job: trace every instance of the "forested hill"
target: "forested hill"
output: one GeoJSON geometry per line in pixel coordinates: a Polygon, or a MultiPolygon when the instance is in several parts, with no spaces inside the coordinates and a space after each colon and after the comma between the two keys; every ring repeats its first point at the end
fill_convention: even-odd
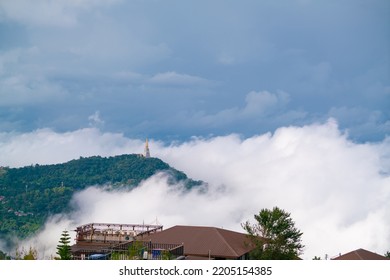
{"type": "Polygon", "coordinates": [[[17,168],[0,167],[0,239],[6,239],[10,235],[24,238],[35,232],[42,226],[49,215],[70,211],[69,201],[74,193],[92,185],[104,185],[109,184],[113,189],[122,188],[132,188],[136,186],[142,181],[161,171],[170,173],[169,182],[183,181],[188,189],[201,184],[201,182],[188,179],[184,173],[171,168],[168,164],[157,158],[147,158],[133,154],[108,157],[96,156],[74,160],[62,164],[46,165],[35,165],[17,168]]]}

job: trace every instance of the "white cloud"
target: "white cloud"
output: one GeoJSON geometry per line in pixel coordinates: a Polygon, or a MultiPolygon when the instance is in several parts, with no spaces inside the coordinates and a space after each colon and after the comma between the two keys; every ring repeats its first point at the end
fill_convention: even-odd
{"type": "Polygon", "coordinates": [[[19,134],[9,133],[0,133],[0,149],[2,156],[0,160],[0,166],[18,167],[33,164],[50,164],[69,161],[75,158],[97,155],[108,156],[126,153],[139,153],[143,151],[143,142],[138,140],[133,140],[125,138],[122,134],[104,133],[95,128],[87,128],[61,134],[48,129],[41,129],[28,133],[19,134]]]}
{"type": "MultiPolygon", "coordinates": [[[[31,247],[37,250],[38,255],[37,258],[40,259],[52,259],[59,256],[56,253],[56,247],[63,231],[67,230],[73,241],[75,237],[74,229],[76,225],[72,223],[72,220],[68,219],[68,217],[61,215],[50,216],[43,228],[36,235],[31,238],[22,241],[18,241],[18,246],[17,244],[19,250],[27,249],[31,247]]],[[[12,256],[14,251],[8,253],[12,256]]]]}
{"type": "Polygon", "coordinates": [[[174,72],[169,72],[159,73],[149,79],[149,82],[153,84],[166,85],[180,86],[199,85],[204,85],[209,83],[209,81],[203,78],[186,74],[182,74],[178,73],[174,72]]]}
{"type": "MultiPolygon", "coordinates": [[[[309,259],[315,256],[332,256],[359,248],[364,248],[382,254],[387,251],[390,240],[390,208],[389,204],[390,194],[389,138],[380,143],[355,144],[339,131],[336,121],[331,120],[323,124],[314,124],[302,127],[282,127],[274,132],[243,139],[234,134],[206,139],[198,138],[182,143],[167,145],[154,141],[150,142],[151,153],[195,179],[200,179],[209,183],[209,191],[203,195],[194,190],[185,195],[180,192],[181,186],[167,186],[165,174],[157,175],[144,182],[140,187],[131,191],[109,192],[92,187],[77,194],[74,198],[74,204],[79,206],[79,211],[68,217],[72,226],[82,223],[94,222],[149,223],[157,219],[166,227],[178,224],[209,225],[241,231],[240,223],[250,219],[263,208],[278,206],[290,212],[298,228],[304,233],[303,242],[306,246],[304,258],[309,259]]],[[[0,134],[0,152],[3,156],[1,164],[29,164],[33,158],[37,162],[60,161],[92,154],[109,155],[142,151],[142,141],[128,139],[119,134],[102,133],[95,129],[86,129],[60,134],[45,130],[21,135],[0,134]],[[28,157],[16,160],[23,150],[28,157]],[[50,159],[46,156],[53,154],[50,159]]],[[[49,230],[40,234],[42,243],[49,230]]],[[[58,239],[64,226],[56,232],[58,239]]]]}
{"type": "Polygon", "coordinates": [[[103,125],[105,123],[104,120],[102,120],[100,116],[100,112],[99,111],[95,111],[95,113],[89,116],[88,119],[90,122],[90,126],[97,127],[103,125]]]}
{"type": "MultiPolygon", "coordinates": [[[[306,245],[305,258],[326,254],[333,255],[362,247],[381,253],[385,252],[390,239],[388,220],[390,208],[387,203],[390,195],[390,177],[380,175],[382,169],[388,170],[389,166],[381,157],[382,152],[377,151],[378,146],[370,144],[354,144],[339,132],[336,124],[331,121],[326,124],[301,127],[280,128],[273,134],[263,135],[243,140],[236,136],[220,137],[204,140],[198,140],[165,150],[160,157],[173,164],[177,168],[196,178],[201,178],[215,185],[225,184],[230,194],[229,204],[235,213],[241,213],[243,219],[249,219],[263,207],[280,206],[291,212],[299,227],[304,233],[304,241],[306,245]],[[360,235],[364,232],[365,236],[360,235]]],[[[218,202],[213,202],[218,210],[218,202]]],[[[388,143],[383,145],[389,148],[388,143]]]]}

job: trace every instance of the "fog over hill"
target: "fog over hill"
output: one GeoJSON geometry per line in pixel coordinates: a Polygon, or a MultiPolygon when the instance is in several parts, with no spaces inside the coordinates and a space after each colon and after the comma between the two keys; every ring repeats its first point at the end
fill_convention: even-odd
{"type": "Polygon", "coordinates": [[[201,186],[203,182],[191,180],[184,173],[174,169],[160,159],[141,154],[126,154],[117,156],[103,157],[99,156],[83,157],[63,163],[47,165],[34,164],[34,165],[16,168],[0,167],[0,214],[2,218],[0,225],[0,239],[11,241],[11,237],[28,238],[41,228],[48,217],[57,214],[67,214],[74,210],[69,203],[74,195],[90,186],[94,186],[109,191],[131,190],[145,180],[156,174],[163,173],[169,185],[182,184],[186,190],[201,186]]]}
{"type": "MultiPolygon", "coordinates": [[[[62,230],[73,230],[77,225],[92,222],[133,223],[151,223],[157,219],[165,228],[179,224],[215,226],[242,232],[241,223],[247,220],[253,221],[253,215],[263,208],[280,207],[291,213],[296,225],[303,233],[303,242],[306,246],[303,257],[308,260],[315,256],[332,256],[359,248],[363,248],[382,254],[390,249],[390,203],[390,139],[386,138],[380,142],[357,143],[349,139],[348,133],[339,129],[336,121],[331,119],[324,123],[316,123],[306,126],[279,127],[275,132],[243,138],[236,134],[206,138],[196,138],[180,143],[165,143],[150,139],[149,144],[152,156],[157,157],[191,177],[208,182],[208,192],[193,191],[182,193],[183,185],[168,186],[167,177],[163,174],[156,175],[141,183],[138,189],[110,192],[92,186],[73,196],[72,203],[77,210],[67,215],[57,215],[48,220],[44,229],[34,238],[25,242],[24,247],[33,244],[38,248],[43,259],[54,253],[62,230]]],[[[93,127],[64,133],[58,133],[48,129],[34,131],[29,133],[0,133],[0,165],[19,166],[34,163],[40,164],[61,162],[82,156],[98,155],[105,156],[143,151],[144,140],[129,139],[121,134],[102,132],[93,127]]]]}

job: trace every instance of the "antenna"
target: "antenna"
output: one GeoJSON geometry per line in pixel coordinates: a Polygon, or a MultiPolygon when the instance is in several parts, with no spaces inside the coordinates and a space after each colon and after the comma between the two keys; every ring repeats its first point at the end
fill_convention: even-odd
{"type": "Polygon", "coordinates": [[[153,219],[153,221],[149,224],[153,224],[160,225],[160,224],[158,220],[157,215],[154,221],[153,219]]]}

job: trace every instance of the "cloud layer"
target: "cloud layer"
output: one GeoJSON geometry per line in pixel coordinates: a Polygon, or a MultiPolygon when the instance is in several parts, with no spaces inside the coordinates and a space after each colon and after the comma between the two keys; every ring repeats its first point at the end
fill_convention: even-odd
{"type": "MultiPolygon", "coordinates": [[[[390,198],[390,140],[386,139],[379,143],[355,143],[339,130],[336,121],[331,119],[326,122],[304,126],[281,127],[273,133],[261,134],[246,138],[233,134],[225,136],[206,138],[194,138],[188,142],[167,144],[151,139],[150,146],[152,155],[160,158],[179,170],[183,171],[192,178],[207,181],[209,185],[206,194],[193,191],[183,195],[180,185],[168,187],[165,174],[159,174],[142,183],[140,187],[130,192],[108,192],[92,186],[74,196],[73,203],[77,211],[68,217],[55,217],[47,223],[46,228],[33,242],[45,245],[46,258],[57,243],[63,229],[73,230],[76,225],[90,222],[151,223],[157,219],[166,228],[177,224],[208,225],[241,231],[241,223],[247,220],[253,221],[253,216],[263,208],[278,206],[290,212],[298,228],[304,233],[302,242],[307,246],[303,257],[308,260],[315,256],[332,256],[359,248],[364,248],[382,254],[387,251],[390,243],[390,207],[388,202],[390,198]]],[[[127,138],[120,134],[103,133],[96,129],[92,128],[60,134],[47,129],[24,134],[0,134],[1,165],[19,166],[34,163],[54,163],[89,155],[114,155],[124,153],[138,153],[143,151],[142,141],[127,138]]]]}
{"type": "Polygon", "coordinates": [[[88,126],[90,116],[99,111],[104,122],[103,131],[119,131],[132,138],[143,138],[147,136],[166,141],[187,140],[193,136],[225,135],[238,132],[246,137],[276,129],[281,126],[303,125],[333,117],[337,118],[342,129],[348,129],[351,137],[359,141],[382,141],[390,132],[389,100],[390,96],[388,18],[389,0],[374,0],[369,3],[365,0],[325,1],[282,0],[278,1],[206,1],[202,0],[179,3],[175,1],[71,0],[0,1],[0,131],[16,131],[25,132],[48,127],[58,131],[74,131],[88,126]]]}

